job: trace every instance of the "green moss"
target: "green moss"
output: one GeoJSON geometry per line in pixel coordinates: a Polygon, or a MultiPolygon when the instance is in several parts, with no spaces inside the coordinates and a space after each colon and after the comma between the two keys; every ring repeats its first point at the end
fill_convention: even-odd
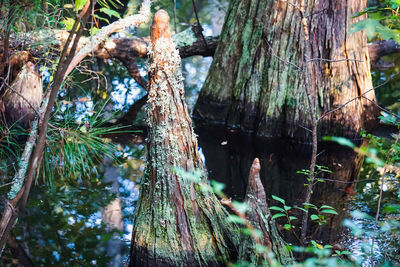
{"type": "Polygon", "coordinates": [[[191,46],[193,43],[197,41],[197,39],[194,34],[191,28],[187,28],[187,29],[172,36],[173,43],[174,42],[177,46],[178,48],[187,46],[191,46]]]}

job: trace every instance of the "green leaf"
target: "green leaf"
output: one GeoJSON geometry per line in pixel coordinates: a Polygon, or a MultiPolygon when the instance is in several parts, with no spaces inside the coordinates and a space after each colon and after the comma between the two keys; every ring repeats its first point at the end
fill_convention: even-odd
{"type": "Polygon", "coordinates": [[[229,215],[227,219],[228,221],[229,222],[237,224],[241,224],[246,225],[246,220],[236,215],[230,214],[232,215],[229,215]]]}
{"type": "Polygon", "coordinates": [[[286,211],[282,208],[276,206],[272,206],[268,208],[271,210],[274,210],[282,212],[284,212],[286,211]]]}
{"type": "Polygon", "coordinates": [[[100,20],[107,22],[109,25],[110,21],[109,20],[96,14],[94,14],[94,17],[100,20]]]}
{"type": "Polygon", "coordinates": [[[375,13],[369,13],[369,18],[379,21],[385,19],[385,17],[384,15],[383,17],[381,12],[377,12],[375,13]]]}
{"type": "Polygon", "coordinates": [[[119,18],[121,18],[120,14],[116,11],[109,8],[100,8],[100,12],[102,12],[106,14],[111,18],[113,16],[119,18]]]}
{"type": "Polygon", "coordinates": [[[94,27],[90,29],[90,34],[93,35],[94,35],[100,31],[100,29],[96,27],[94,27]]]}
{"type": "Polygon", "coordinates": [[[377,21],[377,20],[370,17],[370,18],[360,21],[351,25],[349,33],[359,32],[357,31],[365,30],[368,38],[370,39],[374,37],[375,34],[378,34],[382,39],[387,40],[392,39],[399,43],[400,40],[399,31],[392,29],[389,28],[383,25],[377,21]]]}
{"type": "Polygon", "coordinates": [[[317,210],[319,209],[314,205],[310,203],[303,203],[305,209],[310,209],[311,208],[317,210]]]}
{"type": "Polygon", "coordinates": [[[380,167],[384,166],[385,162],[380,159],[372,157],[366,157],[365,162],[367,163],[371,163],[375,164],[375,165],[380,167]]]}
{"type": "Polygon", "coordinates": [[[384,207],[383,212],[384,213],[399,213],[400,211],[400,204],[388,204],[384,207]]]}
{"type": "Polygon", "coordinates": [[[292,220],[297,220],[298,218],[294,216],[289,216],[289,219],[292,220]]]}
{"type": "Polygon", "coordinates": [[[83,125],[79,128],[79,132],[80,131],[83,133],[87,133],[87,129],[85,125],[83,125]]]}
{"type": "Polygon", "coordinates": [[[362,212],[358,210],[355,210],[351,212],[351,215],[353,218],[360,219],[374,220],[375,219],[371,216],[364,212],[362,212]]]}
{"type": "Polygon", "coordinates": [[[273,214],[272,219],[276,219],[281,217],[285,217],[287,215],[282,213],[278,213],[274,215],[273,214]]]}
{"type": "Polygon", "coordinates": [[[289,206],[288,206],[284,205],[284,209],[287,211],[288,211],[292,208],[289,206]]]}
{"type": "Polygon", "coordinates": [[[72,29],[75,22],[75,20],[71,18],[68,18],[64,19],[63,23],[64,23],[66,30],[70,30],[72,29]]]}
{"type": "Polygon", "coordinates": [[[383,115],[378,117],[379,118],[381,123],[386,124],[392,125],[396,125],[397,120],[394,116],[388,115],[383,115]]]}
{"type": "Polygon", "coordinates": [[[394,9],[398,9],[396,8],[400,7],[400,0],[390,0],[391,8],[394,9]]]}
{"type": "Polygon", "coordinates": [[[262,238],[263,236],[263,235],[262,231],[261,231],[257,229],[249,230],[251,229],[245,228],[240,228],[240,231],[244,234],[248,236],[252,236],[254,235],[258,237],[258,238],[262,238]]]}
{"type": "Polygon", "coordinates": [[[237,210],[242,213],[244,213],[248,210],[248,206],[247,203],[235,201],[232,202],[232,203],[236,210],[237,210]]]}
{"type": "Polygon", "coordinates": [[[341,145],[346,146],[351,148],[355,148],[355,145],[348,139],[341,137],[330,136],[326,136],[322,138],[324,139],[322,140],[335,142],[341,145]]]}
{"type": "Polygon", "coordinates": [[[75,0],[75,7],[77,11],[81,10],[86,4],[87,0],[75,0]]]}
{"type": "Polygon", "coordinates": [[[212,180],[211,183],[211,185],[213,189],[215,194],[219,195],[222,194],[223,189],[225,188],[225,184],[217,182],[218,181],[212,180]]]}
{"type": "Polygon", "coordinates": [[[338,215],[338,214],[335,210],[329,209],[325,209],[321,210],[321,213],[331,214],[338,215]]]}
{"type": "Polygon", "coordinates": [[[289,224],[285,224],[283,227],[285,228],[283,229],[289,230],[293,228],[293,226],[289,224]]]}
{"type": "Polygon", "coordinates": [[[328,205],[323,205],[319,208],[322,209],[331,209],[335,210],[336,209],[328,205]]]}
{"type": "Polygon", "coordinates": [[[275,200],[281,202],[284,206],[285,204],[285,200],[282,199],[274,195],[272,195],[272,198],[275,200]]]}
{"type": "Polygon", "coordinates": [[[362,236],[364,234],[364,230],[353,221],[349,219],[345,219],[343,222],[343,225],[351,229],[353,235],[358,236],[362,236]]]}
{"type": "Polygon", "coordinates": [[[380,24],[376,29],[376,32],[382,39],[387,40],[393,39],[394,41],[398,42],[400,41],[399,32],[398,30],[387,28],[389,27],[380,24]]]}
{"type": "Polygon", "coordinates": [[[350,26],[349,34],[354,33],[363,30],[365,30],[368,38],[370,39],[374,37],[376,30],[376,29],[378,26],[382,26],[379,22],[373,19],[370,19],[368,18],[355,23],[350,26]]]}
{"type": "Polygon", "coordinates": [[[175,174],[182,178],[184,180],[190,181],[192,182],[199,183],[201,182],[202,172],[200,169],[196,169],[192,174],[192,172],[188,172],[184,169],[179,167],[173,167],[173,172],[174,170],[175,174]]]}
{"type": "Polygon", "coordinates": [[[355,14],[353,17],[354,18],[361,16],[367,13],[374,12],[376,12],[378,10],[378,6],[371,6],[373,7],[368,7],[362,11],[355,14]]]}
{"type": "Polygon", "coordinates": [[[320,219],[318,215],[313,214],[310,216],[311,220],[319,220],[320,219]]]}
{"type": "Polygon", "coordinates": [[[304,212],[307,212],[307,210],[303,208],[295,206],[294,208],[298,209],[304,212]]]}

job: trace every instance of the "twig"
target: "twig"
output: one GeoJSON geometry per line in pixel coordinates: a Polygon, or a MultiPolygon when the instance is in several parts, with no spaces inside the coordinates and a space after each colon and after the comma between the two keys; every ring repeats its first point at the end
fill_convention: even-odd
{"type": "Polygon", "coordinates": [[[5,187],[14,183],[14,181],[11,181],[11,182],[0,185],[0,189],[2,187],[5,187]]]}
{"type": "Polygon", "coordinates": [[[208,51],[209,49],[209,48],[205,38],[202,32],[203,30],[203,28],[202,27],[199,19],[197,10],[196,5],[194,0],[192,0],[192,3],[195,15],[197,22],[199,25],[201,30],[200,33],[203,40],[204,44],[207,49],[208,51]]]}
{"type": "Polygon", "coordinates": [[[376,101],[372,100],[365,96],[361,96],[365,99],[371,102],[380,109],[384,111],[394,117],[398,119],[400,119],[400,116],[399,116],[387,109],[379,105],[376,101]]]}
{"type": "Polygon", "coordinates": [[[177,32],[177,15],[176,4],[176,0],[173,0],[174,8],[174,28],[176,34],[177,32]]]}
{"type": "Polygon", "coordinates": [[[303,129],[307,131],[312,133],[312,130],[306,127],[299,124],[298,126],[303,129]]]}
{"type": "Polygon", "coordinates": [[[336,108],[326,112],[318,118],[318,121],[330,114],[337,111],[341,109],[350,103],[356,100],[361,97],[365,96],[366,94],[383,86],[390,82],[394,79],[394,77],[400,74],[400,71],[395,74],[389,79],[379,85],[374,87],[367,90],[363,93],[349,100],[343,104],[336,108]]]}
{"type": "MultiPolygon", "coordinates": [[[[306,91],[309,107],[311,119],[312,141],[312,151],[309,169],[308,184],[307,183],[306,195],[304,201],[305,203],[309,203],[310,201],[315,178],[315,170],[317,154],[318,147],[317,132],[317,124],[318,122],[315,108],[316,106],[316,90],[315,86],[311,80],[310,82],[311,77],[312,69],[311,71],[312,66],[311,65],[312,61],[308,62],[306,58],[311,58],[311,46],[309,38],[308,20],[305,15],[304,0],[300,0],[299,11],[303,27],[304,35],[304,50],[303,59],[306,65],[303,72],[304,82],[304,86],[306,91]]],[[[307,234],[308,217],[309,213],[307,209],[303,216],[302,221],[302,225],[300,237],[303,243],[305,242],[306,232],[307,234]]]]}
{"type": "MultiPolygon", "coordinates": [[[[322,180],[332,182],[343,183],[347,184],[351,184],[360,182],[369,181],[376,181],[376,179],[361,179],[350,181],[344,181],[335,179],[323,178],[318,178],[318,177],[315,179],[322,180]]],[[[395,179],[391,179],[393,180],[386,180],[389,181],[399,181],[395,179]]]]}
{"type": "Polygon", "coordinates": [[[269,48],[271,55],[281,61],[288,65],[290,65],[297,69],[298,70],[302,72],[304,72],[304,70],[299,66],[287,60],[280,57],[273,51],[272,47],[266,37],[265,35],[264,38],[264,39],[269,48]]]}
{"type": "Polygon", "coordinates": [[[364,60],[354,59],[345,59],[347,58],[342,59],[338,59],[334,60],[335,59],[318,58],[314,58],[310,59],[306,61],[307,63],[313,61],[317,61],[334,62],[340,62],[349,61],[360,62],[364,62],[364,60]]]}

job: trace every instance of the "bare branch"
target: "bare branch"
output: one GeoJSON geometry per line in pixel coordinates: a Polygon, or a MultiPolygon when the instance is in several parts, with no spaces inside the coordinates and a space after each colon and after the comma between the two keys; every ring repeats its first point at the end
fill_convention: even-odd
{"type": "Polygon", "coordinates": [[[64,78],[84,59],[87,55],[95,50],[109,35],[113,33],[134,25],[136,26],[140,24],[148,22],[150,15],[150,0],[145,0],[142,4],[141,8],[138,14],[133,15],[123,19],[117,21],[107,26],[102,28],[97,34],[90,39],[89,43],[84,46],[74,57],[65,73],[64,78]]]}

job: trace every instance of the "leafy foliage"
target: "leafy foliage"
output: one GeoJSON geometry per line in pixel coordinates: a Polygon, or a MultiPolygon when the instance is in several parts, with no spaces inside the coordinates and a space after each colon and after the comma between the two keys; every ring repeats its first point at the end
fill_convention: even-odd
{"type": "Polygon", "coordinates": [[[395,0],[387,0],[383,1],[379,1],[377,5],[368,7],[363,11],[354,15],[357,17],[367,14],[369,15],[367,19],[364,19],[355,23],[351,26],[350,33],[356,32],[361,30],[365,30],[367,35],[369,39],[373,39],[376,35],[380,38],[386,40],[392,39],[396,41],[396,42],[400,42],[399,21],[400,23],[399,10],[399,1],[395,0]]]}

